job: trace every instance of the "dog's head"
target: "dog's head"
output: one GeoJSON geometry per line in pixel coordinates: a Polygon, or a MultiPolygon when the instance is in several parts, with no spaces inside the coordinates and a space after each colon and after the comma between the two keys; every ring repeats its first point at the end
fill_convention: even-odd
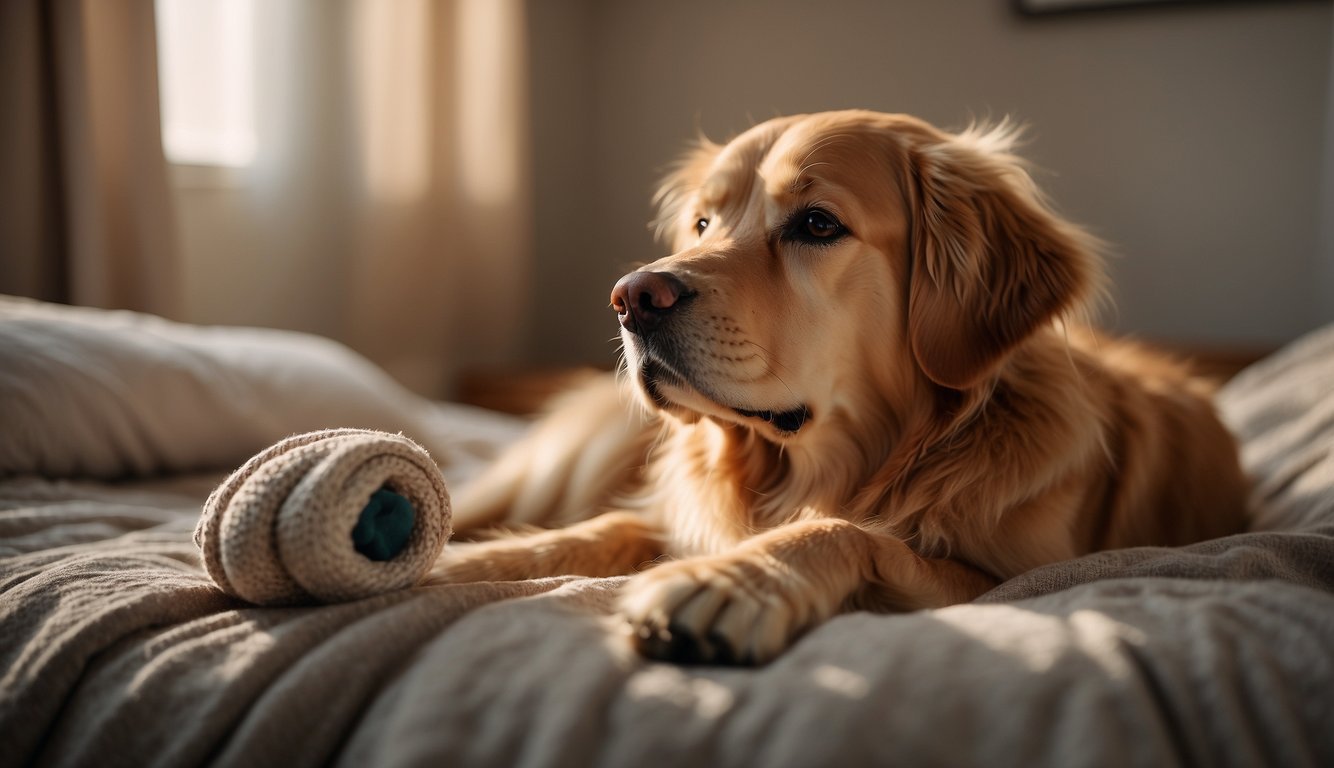
{"type": "Polygon", "coordinates": [[[723,146],[705,143],[689,154],[659,190],[659,230],[676,252],[621,278],[610,298],[619,317],[627,367],[652,405],[684,419],[708,418],[747,425],[772,440],[787,441],[818,430],[821,423],[872,418],[896,407],[895,399],[933,387],[964,391],[987,384],[1016,347],[1064,313],[1079,307],[1101,278],[1092,239],[1048,210],[1020,162],[1009,152],[1013,134],[1005,128],[949,135],[908,116],[853,111],[780,118],[760,124],[723,146]]]}

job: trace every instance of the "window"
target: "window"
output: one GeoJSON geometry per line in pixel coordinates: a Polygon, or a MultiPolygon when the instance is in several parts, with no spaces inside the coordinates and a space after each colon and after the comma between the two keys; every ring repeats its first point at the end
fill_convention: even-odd
{"type": "Polygon", "coordinates": [[[253,50],[254,42],[254,0],[156,0],[157,35],[163,146],[168,162],[179,165],[243,168],[252,163],[256,150],[253,50]]]}

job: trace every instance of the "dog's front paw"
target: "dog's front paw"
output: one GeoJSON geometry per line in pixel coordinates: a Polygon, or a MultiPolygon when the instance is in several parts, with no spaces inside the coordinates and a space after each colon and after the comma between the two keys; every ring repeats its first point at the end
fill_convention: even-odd
{"type": "Polygon", "coordinates": [[[812,602],[812,590],[791,570],[775,560],[753,553],[746,555],[697,558],[665,563],[632,578],[619,600],[619,611],[627,622],[632,641],[640,653],[650,658],[685,663],[752,664],[765,663],[781,653],[820,613],[812,602]]]}

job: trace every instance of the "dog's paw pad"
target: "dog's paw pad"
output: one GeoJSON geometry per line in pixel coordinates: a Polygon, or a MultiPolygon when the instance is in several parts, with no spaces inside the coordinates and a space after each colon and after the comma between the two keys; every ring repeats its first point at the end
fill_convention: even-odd
{"type": "Polygon", "coordinates": [[[640,575],[628,583],[620,601],[620,610],[629,627],[631,640],[637,651],[648,658],[688,664],[746,665],[766,662],[782,651],[801,627],[784,601],[775,595],[781,584],[754,567],[728,567],[729,563],[703,560],[673,562],[640,575]]]}

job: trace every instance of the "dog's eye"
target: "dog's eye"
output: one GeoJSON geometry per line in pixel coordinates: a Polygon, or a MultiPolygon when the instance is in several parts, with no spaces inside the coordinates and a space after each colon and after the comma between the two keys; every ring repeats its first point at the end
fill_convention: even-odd
{"type": "Polygon", "coordinates": [[[705,218],[699,218],[695,224],[695,229],[698,235],[702,235],[709,225],[709,219],[705,218]]]}
{"type": "Polygon", "coordinates": [[[826,239],[836,236],[841,232],[842,228],[838,221],[822,211],[814,210],[807,213],[804,222],[804,229],[809,235],[821,239],[826,239]]]}
{"type": "Polygon", "coordinates": [[[839,239],[847,233],[846,228],[832,215],[820,209],[808,209],[799,212],[792,218],[784,233],[787,239],[810,244],[829,244],[839,239]]]}

